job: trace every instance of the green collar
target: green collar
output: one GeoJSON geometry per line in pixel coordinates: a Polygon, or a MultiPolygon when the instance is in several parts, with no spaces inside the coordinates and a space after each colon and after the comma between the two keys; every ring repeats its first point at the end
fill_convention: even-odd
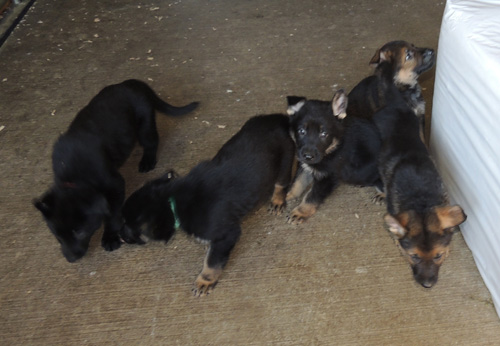
{"type": "Polygon", "coordinates": [[[181,224],[177,213],[176,204],[175,200],[173,196],[172,195],[169,199],[171,211],[172,211],[175,220],[174,227],[175,229],[179,229],[181,224]]]}

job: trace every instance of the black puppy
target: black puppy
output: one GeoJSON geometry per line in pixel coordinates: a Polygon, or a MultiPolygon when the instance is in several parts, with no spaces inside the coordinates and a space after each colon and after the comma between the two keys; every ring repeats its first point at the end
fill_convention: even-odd
{"type": "Polygon", "coordinates": [[[194,294],[200,296],[210,293],[217,282],[233,248],[241,233],[240,222],[245,215],[272,194],[271,209],[273,213],[280,214],[284,208],[286,190],[290,182],[295,148],[289,133],[289,120],[285,115],[276,114],[254,117],[247,121],[240,131],[223,146],[212,160],[203,162],[194,167],[187,176],[172,180],[172,173],[168,173],[164,177],[146,184],[127,199],[122,211],[128,230],[129,241],[143,242],[139,238],[142,229],[145,234],[154,239],[161,239],[168,241],[178,227],[200,239],[208,242],[210,246],[205,259],[203,269],[195,281],[194,294]]]}
{"type": "Polygon", "coordinates": [[[373,119],[380,133],[382,144],[380,152],[379,167],[385,190],[388,214],[383,217],[390,231],[395,234],[412,268],[415,280],[426,288],[430,288],[437,282],[439,268],[448,254],[453,231],[456,227],[466,220],[466,216],[459,205],[450,206],[440,177],[419,134],[419,123],[412,109],[407,105],[406,100],[400,97],[393,100],[383,109],[375,114],[373,119]]]}
{"type": "Polygon", "coordinates": [[[358,84],[353,89],[349,94],[349,104],[347,110],[348,117],[353,117],[370,119],[376,111],[380,110],[394,98],[393,92],[397,91],[403,98],[421,122],[422,132],[424,128],[425,112],[425,103],[417,77],[434,66],[435,58],[434,50],[429,48],[419,48],[405,41],[392,41],[379,48],[370,61],[370,65],[375,67],[374,74],[364,79],[358,84]]]}
{"type": "Polygon", "coordinates": [[[123,223],[120,211],[124,200],[125,188],[124,180],[118,170],[129,156],[137,140],[144,150],[139,166],[139,172],[147,172],[155,167],[158,142],[155,117],[155,110],[172,115],[182,115],[197,108],[197,103],[192,103],[184,107],[174,107],[160,99],[148,85],[138,80],[128,80],[119,84],[108,86],[92,99],[89,104],[78,113],[66,133],[62,134],[54,145],[52,160],[54,175],[54,186],[39,199],[34,201],[34,205],[41,211],[50,229],[61,245],[63,254],[69,262],[73,262],[85,255],[91,237],[104,220],[105,224],[102,245],[108,252],[119,248],[121,243],[119,233],[123,223]]]}

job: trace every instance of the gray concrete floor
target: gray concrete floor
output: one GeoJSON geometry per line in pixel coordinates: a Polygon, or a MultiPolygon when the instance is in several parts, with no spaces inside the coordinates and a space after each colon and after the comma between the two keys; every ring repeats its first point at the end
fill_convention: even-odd
{"type": "MultiPolygon", "coordinates": [[[[382,223],[384,207],[370,204],[371,189],[342,185],[307,224],[295,227],[286,224],[283,217],[268,216],[264,207],[248,216],[243,225],[243,234],[213,295],[199,299],[192,298],[190,288],[202,265],[205,248],[179,232],[170,244],[152,243],[142,247],[125,245],[114,253],[105,253],[95,236],[87,256],[75,264],[68,264],[30,200],[44,192],[52,180],[50,156],[53,143],[75,115],[103,86],[131,78],[144,79],[174,105],[199,100],[202,106],[194,113],[178,119],[157,116],[161,139],[158,168],[148,174],[136,173],[140,152],[136,150],[122,171],[127,181],[127,194],[171,167],[184,174],[199,161],[210,157],[251,115],[286,111],[286,94],[330,100],[336,87],[349,89],[371,72],[367,63],[377,48],[389,40],[404,39],[422,46],[436,47],[444,2],[435,0],[351,1],[134,1],[130,0],[82,1],[38,0],[0,50],[0,223],[2,227],[0,246],[0,338],[2,345],[234,345],[238,344],[355,345],[491,345],[500,343],[500,322],[469,251],[460,233],[454,237],[451,254],[442,268],[438,285],[427,291],[413,282],[410,270],[382,223]]],[[[422,79],[430,115],[434,71],[422,79]]]]}

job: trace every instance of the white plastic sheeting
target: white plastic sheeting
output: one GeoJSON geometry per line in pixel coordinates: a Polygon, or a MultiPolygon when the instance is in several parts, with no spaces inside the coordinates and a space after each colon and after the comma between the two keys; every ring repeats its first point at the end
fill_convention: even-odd
{"type": "Polygon", "coordinates": [[[438,49],[431,129],[431,151],[449,192],[451,201],[460,204],[468,216],[467,221],[460,226],[463,235],[472,252],[478,268],[492,296],[498,314],[500,315],[500,0],[447,0],[442,23],[438,49]]]}

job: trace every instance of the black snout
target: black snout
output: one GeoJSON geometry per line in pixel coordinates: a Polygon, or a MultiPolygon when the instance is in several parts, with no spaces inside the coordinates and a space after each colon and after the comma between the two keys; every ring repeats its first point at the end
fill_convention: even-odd
{"type": "Polygon", "coordinates": [[[84,256],[86,252],[86,250],[84,251],[78,251],[74,252],[63,248],[62,251],[64,256],[68,262],[73,263],[75,262],[84,256]]]}
{"type": "Polygon", "coordinates": [[[317,163],[321,160],[321,156],[318,150],[315,148],[305,147],[307,148],[302,148],[299,152],[299,158],[298,156],[299,161],[309,164],[313,164],[317,163]]]}
{"type": "Polygon", "coordinates": [[[310,152],[306,153],[303,156],[306,161],[311,161],[315,159],[315,157],[314,153],[308,153],[310,152]]]}
{"type": "Polygon", "coordinates": [[[435,57],[434,50],[432,49],[426,49],[423,53],[423,60],[424,64],[431,62],[431,64],[434,60],[434,55],[435,57]]]}
{"type": "Polygon", "coordinates": [[[418,67],[416,73],[420,74],[428,70],[434,66],[435,60],[435,52],[433,49],[427,48],[422,48],[424,49],[420,49],[420,51],[422,58],[422,64],[418,67]]]}
{"type": "Polygon", "coordinates": [[[75,240],[74,239],[70,242],[61,242],[60,240],[61,245],[61,249],[64,256],[68,262],[72,263],[78,260],[83,257],[86,253],[88,249],[89,245],[90,237],[87,238],[89,239],[75,240]]]}
{"type": "Polygon", "coordinates": [[[412,267],[414,278],[419,284],[426,288],[431,288],[436,284],[438,280],[438,276],[439,266],[433,263],[422,263],[424,264],[413,265],[412,267]]]}

